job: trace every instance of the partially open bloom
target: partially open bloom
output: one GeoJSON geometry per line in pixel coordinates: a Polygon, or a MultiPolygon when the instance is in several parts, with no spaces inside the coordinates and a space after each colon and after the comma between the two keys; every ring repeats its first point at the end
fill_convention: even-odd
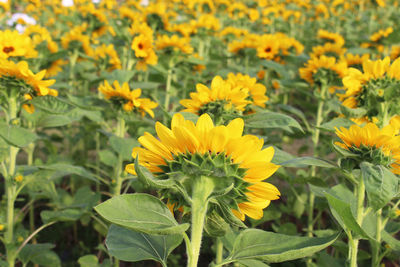
{"type": "Polygon", "coordinates": [[[152,117],[154,117],[154,113],[152,109],[156,108],[158,104],[154,102],[147,98],[139,98],[141,94],[141,89],[130,90],[128,83],[124,82],[121,86],[118,81],[114,81],[113,86],[111,86],[107,81],[103,81],[105,82],[98,87],[99,91],[103,93],[106,99],[110,100],[117,106],[122,106],[123,110],[129,112],[134,110],[138,112],[143,116],[147,113],[152,117]]]}
{"type": "MultiPolygon", "coordinates": [[[[279,198],[280,193],[276,187],[263,181],[270,177],[280,167],[270,162],[275,152],[273,147],[262,149],[264,140],[252,135],[242,135],[244,124],[243,119],[235,119],[226,126],[215,126],[208,114],[201,115],[196,124],[184,118],[181,114],[177,113],[173,117],[170,129],[157,121],[155,128],[159,139],[146,132],[143,136],[138,139],[143,148],[134,148],[132,155],[135,159],[138,155],[140,165],[145,167],[160,179],[177,179],[189,191],[193,175],[205,175],[214,179],[222,187],[233,184],[231,191],[215,199],[222,205],[228,206],[237,217],[244,221],[246,215],[255,219],[260,219],[263,215],[263,209],[267,207],[271,201],[279,198]]],[[[168,198],[171,204],[188,205],[176,191],[161,190],[163,198],[168,198]]],[[[130,164],[125,167],[127,172],[135,174],[134,164],[130,164]]],[[[218,205],[210,203],[213,209],[218,210],[218,205]]]]}
{"type": "Polygon", "coordinates": [[[336,127],[336,133],[341,139],[343,143],[337,141],[335,144],[355,154],[355,160],[360,163],[364,161],[379,165],[388,166],[394,174],[400,174],[400,137],[396,128],[391,125],[389,125],[381,129],[374,123],[368,123],[364,126],[353,125],[348,129],[341,127],[339,131],[336,127]]]}

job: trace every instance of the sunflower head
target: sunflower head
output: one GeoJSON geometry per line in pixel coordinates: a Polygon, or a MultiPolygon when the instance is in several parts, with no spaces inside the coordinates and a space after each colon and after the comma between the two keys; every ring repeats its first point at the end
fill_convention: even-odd
{"type": "Polygon", "coordinates": [[[127,82],[123,83],[121,87],[118,81],[114,81],[112,86],[107,82],[109,81],[104,81],[104,83],[100,85],[98,89],[103,94],[106,99],[110,100],[113,106],[118,110],[124,110],[125,112],[129,112],[134,111],[139,112],[143,117],[147,113],[152,117],[154,117],[153,109],[157,107],[158,104],[154,102],[147,98],[140,98],[141,93],[141,89],[130,90],[129,86],[127,82]]]}
{"type": "Polygon", "coordinates": [[[21,61],[17,63],[3,59],[0,59],[0,90],[6,93],[1,95],[0,99],[2,103],[8,103],[8,100],[2,98],[15,98],[19,100],[25,110],[30,113],[34,113],[34,106],[28,103],[33,97],[50,95],[51,96],[57,96],[59,91],[49,88],[56,80],[43,80],[47,70],[43,70],[36,74],[35,74],[30,70],[27,62],[21,61]]]}
{"type": "Polygon", "coordinates": [[[399,103],[400,105],[400,59],[395,60],[391,65],[390,62],[390,58],[386,57],[385,59],[373,61],[366,59],[362,64],[363,70],[361,71],[357,69],[350,68],[347,74],[343,79],[343,82],[345,93],[339,95],[342,105],[352,109],[359,108],[363,108],[366,112],[366,116],[370,122],[375,117],[384,125],[388,124],[388,119],[394,115],[399,114],[400,110],[399,103]]]}
{"type": "Polygon", "coordinates": [[[312,85],[317,84],[315,85],[319,86],[323,84],[333,86],[341,84],[341,78],[345,75],[347,67],[346,62],[342,61],[337,61],[335,57],[328,57],[323,55],[319,57],[312,57],[305,65],[305,67],[299,69],[300,77],[305,80],[312,85]]]}
{"type": "Polygon", "coordinates": [[[185,99],[180,101],[180,104],[185,107],[184,112],[196,113],[198,116],[206,113],[213,117],[215,121],[221,123],[226,120],[243,113],[247,105],[252,103],[248,100],[249,94],[249,89],[234,85],[231,83],[224,80],[219,76],[216,76],[211,83],[211,89],[202,84],[197,84],[196,88],[197,92],[190,93],[190,99],[185,99]]]}
{"type": "Polygon", "coordinates": [[[358,168],[361,162],[368,162],[377,165],[382,165],[390,168],[393,173],[400,174],[400,137],[398,134],[398,129],[392,125],[389,125],[381,129],[375,123],[367,123],[365,126],[353,125],[348,129],[341,127],[340,130],[336,128],[336,133],[343,142],[335,142],[339,152],[345,150],[343,154],[347,156],[343,162],[349,169],[358,168]]]}
{"type": "Polygon", "coordinates": [[[171,124],[171,129],[157,122],[155,126],[158,138],[146,133],[138,139],[142,147],[133,149],[132,157],[139,159],[135,164],[126,165],[126,171],[136,175],[148,184],[158,189],[161,197],[166,198],[176,207],[190,207],[192,187],[196,180],[206,176],[213,185],[212,199],[209,212],[215,211],[228,222],[234,223],[237,218],[244,220],[246,215],[255,219],[260,219],[263,215],[263,209],[269,205],[271,200],[279,198],[280,193],[276,187],[263,181],[274,173],[280,167],[270,162],[275,150],[271,147],[262,150],[263,140],[251,135],[242,135],[244,124],[243,119],[235,119],[226,126],[215,126],[207,113],[200,116],[196,124],[191,121],[185,120],[180,113],[174,115],[171,124]],[[153,174],[149,178],[145,178],[144,172],[153,174]]]}

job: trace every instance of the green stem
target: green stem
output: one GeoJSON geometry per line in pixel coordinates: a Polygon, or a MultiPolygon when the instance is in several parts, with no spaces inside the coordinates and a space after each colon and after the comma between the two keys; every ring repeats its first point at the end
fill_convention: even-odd
{"type": "MultiPolygon", "coordinates": [[[[14,226],[14,206],[16,197],[15,192],[16,188],[14,184],[13,179],[15,175],[16,164],[16,160],[19,148],[10,145],[9,150],[9,156],[8,175],[5,182],[5,188],[7,200],[7,229],[5,235],[5,242],[7,249],[7,260],[9,267],[13,267],[15,264],[15,249],[10,246],[13,242],[14,238],[13,234],[14,226]]],[[[10,121],[8,123],[17,118],[17,100],[13,97],[9,97],[9,117],[10,121]]]]}
{"type": "MultiPolygon", "coordinates": [[[[364,210],[365,190],[365,186],[362,177],[360,178],[358,182],[357,191],[356,189],[357,200],[356,221],[361,227],[362,223],[364,215],[364,210]]],[[[351,249],[350,258],[350,267],[356,267],[357,265],[357,259],[358,247],[359,239],[357,238],[353,238],[350,242],[350,251],[351,249]]]]}
{"type": "Polygon", "coordinates": [[[173,58],[171,58],[168,65],[168,70],[166,86],[165,99],[164,105],[165,109],[168,113],[169,110],[170,94],[171,85],[172,81],[172,76],[173,62],[173,58]]]}
{"type": "MultiPolygon", "coordinates": [[[[112,195],[116,196],[120,195],[123,179],[121,176],[122,172],[123,164],[123,160],[121,154],[119,154],[118,159],[118,164],[116,169],[115,170],[115,174],[114,176],[116,180],[116,184],[114,188],[114,194],[112,195]]],[[[122,117],[119,117],[118,119],[116,136],[122,138],[124,137],[126,132],[125,121],[122,117]]]]}
{"type": "Polygon", "coordinates": [[[380,209],[377,211],[376,220],[376,243],[375,241],[371,241],[372,251],[372,259],[371,266],[379,266],[380,261],[381,259],[379,254],[380,254],[381,234],[382,228],[383,230],[382,217],[382,209],[380,209]]]}
{"type": "MultiPolygon", "coordinates": [[[[321,87],[320,91],[321,95],[320,99],[318,100],[318,104],[316,120],[316,125],[315,129],[312,134],[313,148],[313,153],[314,157],[318,156],[318,152],[317,152],[320,135],[320,130],[319,128],[323,121],[323,112],[325,101],[325,97],[328,86],[324,84],[321,87]]],[[[315,194],[311,191],[310,190],[309,196],[308,215],[308,219],[307,232],[309,237],[313,237],[313,215],[315,198],[315,194]]],[[[311,170],[311,177],[314,177],[316,174],[316,167],[312,165],[311,170]]]]}
{"type": "Polygon", "coordinates": [[[222,241],[220,238],[217,238],[216,241],[216,264],[218,264],[222,262],[223,258],[223,249],[224,249],[222,241]]]}
{"type": "Polygon", "coordinates": [[[191,250],[188,254],[189,258],[187,267],[197,267],[200,251],[202,236],[208,205],[208,198],[212,192],[214,188],[214,183],[210,178],[205,176],[201,176],[194,179],[192,192],[191,219],[191,244],[190,248],[191,250]]]}

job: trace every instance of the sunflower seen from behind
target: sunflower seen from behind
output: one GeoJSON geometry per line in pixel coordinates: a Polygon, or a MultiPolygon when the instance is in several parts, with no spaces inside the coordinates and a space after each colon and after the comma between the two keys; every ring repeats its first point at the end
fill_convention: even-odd
{"type": "MultiPolygon", "coordinates": [[[[206,176],[212,179],[215,192],[223,190],[228,190],[226,194],[215,197],[215,201],[211,201],[209,212],[214,211],[218,212],[221,217],[229,221],[229,216],[224,215],[227,209],[240,219],[244,220],[246,216],[255,219],[260,219],[263,215],[263,209],[267,207],[271,201],[279,198],[280,194],[279,190],[273,185],[264,181],[275,173],[280,166],[271,163],[274,153],[273,147],[263,148],[264,140],[252,135],[243,135],[244,121],[239,118],[232,121],[226,126],[215,126],[208,114],[200,116],[196,124],[184,118],[181,114],[177,113],[173,117],[170,129],[157,121],[155,127],[158,138],[147,132],[137,140],[143,147],[134,148],[132,156],[139,159],[139,164],[145,167],[155,175],[156,179],[165,180],[173,180],[182,187],[181,191],[192,192],[193,182],[201,176],[206,176]]],[[[169,200],[175,207],[190,206],[185,197],[176,190],[162,189],[158,191],[161,197],[169,200]]],[[[126,172],[136,175],[135,164],[126,165],[126,172]]]]}

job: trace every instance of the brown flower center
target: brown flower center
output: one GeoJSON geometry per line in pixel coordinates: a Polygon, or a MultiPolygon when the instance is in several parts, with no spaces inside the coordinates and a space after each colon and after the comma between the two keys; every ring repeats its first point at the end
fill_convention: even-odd
{"type": "Polygon", "coordinates": [[[140,44],[139,42],[138,47],[141,51],[143,48],[143,44],[141,43],[140,44]]]}
{"type": "Polygon", "coordinates": [[[9,53],[14,51],[15,50],[14,47],[4,47],[3,50],[4,53],[9,53]]]}
{"type": "Polygon", "coordinates": [[[271,52],[271,48],[269,47],[267,47],[267,49],[266,47],[264,51],[267,53],[271,52]]]}

